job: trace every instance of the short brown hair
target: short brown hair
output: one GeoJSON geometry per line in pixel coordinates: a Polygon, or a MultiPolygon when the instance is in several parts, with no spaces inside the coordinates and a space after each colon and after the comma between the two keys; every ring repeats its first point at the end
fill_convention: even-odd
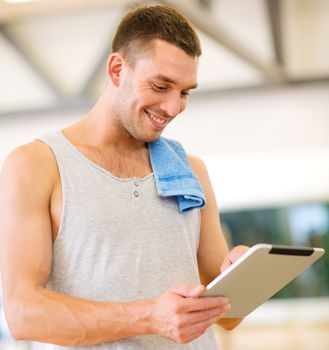
{"type": "Polygon", "coordinates": [[[168,42],[182,49],[189,55],[193,57],[199,57],[202,53],[199,39],[191,23],[186,17],[169,7],[157,5],[155,6],[145,6],[132,9],[123,17],[118,27],[112,43],[112,52],[121,52],[129,59],[133,59],[132,52],[135,54],[139,48],[148,51],[153,47],[152,42],[156,39],[160,39],[168,42]]]}

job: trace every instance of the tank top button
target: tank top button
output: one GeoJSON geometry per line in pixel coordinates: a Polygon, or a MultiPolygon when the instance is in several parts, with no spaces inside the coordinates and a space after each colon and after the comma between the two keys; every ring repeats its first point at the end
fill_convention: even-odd
{"type": "Polygon", "coordinates": [[[135,197],[139,197],[139,192],[138,191],[134,191],[133,193],[135,197]]]}
{"type": "Polygon", "coordinates": [[[138,187],[139,185],[138,181],[134,181],[134,186],[138,187]]]}

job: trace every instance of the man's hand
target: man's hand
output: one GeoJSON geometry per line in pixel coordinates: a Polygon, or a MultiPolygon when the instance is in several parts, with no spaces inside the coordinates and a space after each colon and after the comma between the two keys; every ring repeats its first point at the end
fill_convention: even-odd
{"type": "Polygon", "coordinates": [[[235,247],[228,253],[223,262],[221,266],[220,271],[222,273],[224,271],[231,265],[242,255],[247,251],[249,250],[249,247],[247,246],[241,245],[235,247]]]}
{"type": "Polygon", "coordinates": [[[179,343],[184,344],[189,342],[199,337],[213,324],[219,321],[230,308],[227,298],[223,297],[209,297],[199,298],[205,293],[205,286],[198,286],[176,285],[154,300],[154,307],[152,311],[152,318],[155,329],[154,332],[164,337],[169,338],[179,343]]]}

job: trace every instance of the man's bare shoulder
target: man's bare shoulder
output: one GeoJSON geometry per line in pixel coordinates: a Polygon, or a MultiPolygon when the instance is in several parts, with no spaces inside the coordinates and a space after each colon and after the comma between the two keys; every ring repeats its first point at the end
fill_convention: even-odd
{"type": "Polygon", "coordinates": [[[208,204],[214,201],[215,203],[214,196],[214,195],[211,182],[207,168],[205,162],[200,158],[194,155],[188,155],[188,158],[191,166],[194,173],[198,179],[206,195],[207,201],[208,204]]]}
{"type": "Polygon", "coordinates": [[[190,154],[188,154],[188,159],[193,170],[195,174],[199,179],[201,182],[200,178],[203,179],[208,177],[207,167],[206,166],[204,162],[200,157],[190,154]]]}
{"type": "Polygon", "coordinates": [[[6,158],[2,167],[1,174],[2,181],[19,181],[23,186],[25,182],[38,186],[40,184],[48,186],[52,186],[53,185],[57,175],[57,166],[55,158],[52,152],[48,146],[42,142],[38,141],[34,141],[15,148],[6,158]]]}

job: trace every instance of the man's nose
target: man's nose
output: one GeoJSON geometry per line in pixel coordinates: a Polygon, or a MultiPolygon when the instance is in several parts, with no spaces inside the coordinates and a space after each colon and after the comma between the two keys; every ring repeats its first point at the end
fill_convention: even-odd
{"type": "Polygon", "coordinates": [[[166,96],[160,107],[167,114],[172,118],[178,115],[183,109],[183,104],[182,102],[181,95],[176,93],[171,93],[166,96]]]}

